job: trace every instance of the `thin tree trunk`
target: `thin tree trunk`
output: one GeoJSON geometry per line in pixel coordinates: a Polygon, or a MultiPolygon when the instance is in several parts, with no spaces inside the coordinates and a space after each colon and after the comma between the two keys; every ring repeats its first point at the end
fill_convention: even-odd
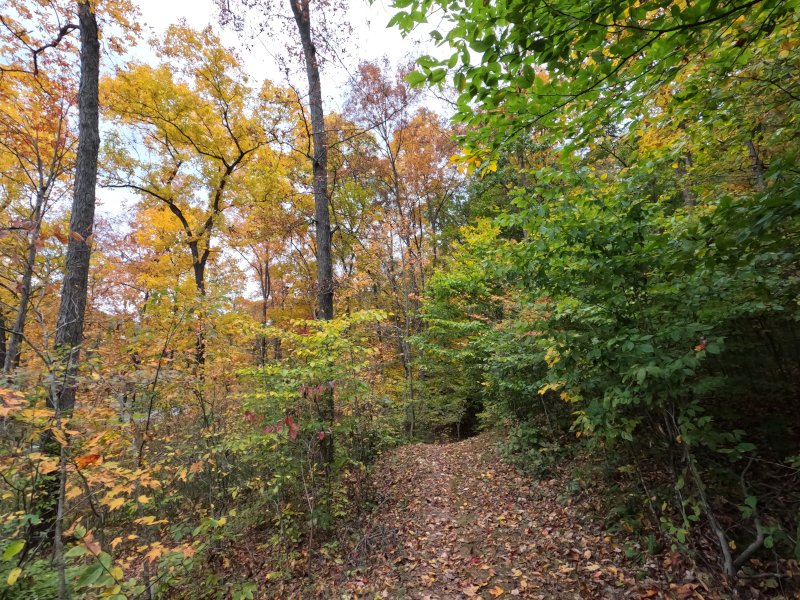
{"type": "Polygon", "coordinates": [[[201,317],[199,321],[199,330],[197,333],[197,338],[195,344],[195,361],[200,379],[204,379],[205,372],[206,352],[207,345],[205,333],[205,302],[206,293],[204,273],[205,269],[205,261],[195,264],[195,281],[198,298],[204,305],[200,307],[201,317]]]}
{"type": "MultiPolygon", "coordinates": [[[[58,580],[58,596],[59,600],[67,600],[70,596],[66,579],[66,567],[64,553],[63,530],[66,500],[66,485],[68,474],[67,469],[68,449],[65,445],[60,447],[58,478],[58,497],[54,533],[54,561],[56,565],[58,580]]],[[[59,418],[56,426],[63,432],[59,418]]]]}
{"type": "Polygon", "coordinates": [[[746,144],[751,161],[756,183],[756,188],[759,192],[763,192],[766,190],[766,186],[764,178],[764,165],[760,158],[759,154],[752,139],[747,138],[746,144]]]}
{"type": "Polygon", "coordinates": [[[47,191],[40,189],[38,193],[33,218],[35,225],[31,232],[22,283],[16,319],[11,334],[3,365],[3,372],[7,375],[19,366],[20,352],[30,299],[32,282],[37,251],[37,243],[40,235],[42,215],[47,191]]]}
{"type": "Polygon", "coordinates": [[[7,351],[7,327],[4,315],[0,312],[0,363],[4,364],[6,359],[7,351]]]}
{"type": "MultiPolygon", "coordinates": [[[[262,262],[256,253],[256,259],[258,267],[259,283],[261,294],[261,326],[266,327],[268,320],[268,305],[271,292],[271,285],[270,262],[268,255],[262,262]]],[[[266,335],[262,333],[259,342],[259,366],[264,367],[267,361],[268,347],[270,341],[266,335]]]]}

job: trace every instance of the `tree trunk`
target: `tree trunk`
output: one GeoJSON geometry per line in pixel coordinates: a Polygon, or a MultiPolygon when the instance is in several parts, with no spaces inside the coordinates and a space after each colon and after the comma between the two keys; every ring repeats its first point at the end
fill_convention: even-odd
{"type": "MultiPolygon", "coordinates": [[[[205,298],[207,293],[205,283],[205,271],[207,252],[200,258],[197,248],[197,243],[193,245],[189,244],[192,250],[194,278],[195,285],[199,300],[204,303],[205,298]]],[[[199,325],[200,329],[197,333],[197,338],[195,344],[195,365],[198,370],[199,378],[204,379],[204,370],[206,359],[206,340],[204,328],[205,324],[205,319],[201,317],[199,325]]],[[[204,304],[200,309],[203,316],[206,308],[204,304]]]]}
{"type": "MultiPolygon", "coordinates": [[[[289,0],[297,26],[302,45],[309,87],[309,107],[312,129],[313,155],[313,191],[315,207],[317,290],[318,318],[329,321],[334,315],[333,266],[332,262],[331,233],[327,184],[327,148],[319,66],[311,31],[309,0],[289,0]]],[[[322,399],[322,417],[330,426],[328,434],[321,443],[322,458],[327,465],[332,465],[334,458],[334,444],[333,433],[335,417],[334,393],[329,389],[322,399]]]]}
{"type": "MultiPolygon", "coordinates": [[[[256,257],[255,263],[258,276],[261,295],[261,323],[262,327],[266,327],[268,322],[268,315],[269,301],[271,293],[271,284],[270,261],[268,251],[262,262],[257,250],[254,250],[256,257]]],[[[259,339],[259,366],[264,367],[267,362],[268,349],[270,341],[267,335],[262,333],[259,339]]]]}
{"type": "Polygon", "coordinates": [[[309,107],[312,129],[313,153],[313,191],[315,207],[317,277],[319,317],[325,320],[331,320],[334,314],[333,299],[333,276],[331,242],[331,232],[327,190],[327,150],[319,66],[315,48],[311,34],[309,0],[289,0],[295,19],[302,44],[309,87],[309,107]]]}
{"type": "Polygon", "coordinates": [[[0,363],[4,364],[5,362],[7,350],[7,327],[4,315],[0,311],[0,363]]]}
{"type": "MultiPolygon", "coordinates": [[[[78,98],[79,116],[79,130],[69,242],[55,338],[56,361],[54,365],[53,379],[46,406],[54,410],[57,422],[71,413],[75,404],[76,378],[84,325],[84,315],[87,302],[91,236],[93,229],[95,208],[98,152],[100,143],[98,93],[100,48],[97,21],[88,2],[79,0],[78,11],[81,44],[80,57],[81,78],[78,98]]],[[[43,479],[35,501],[40,514],[40,523],[32,528],[28,541],[30,546],[39,535],[51,536],[52,541],[60,531],[63,514],[58,511],[62,504],[63,491],[58,478],[48,476],[43,479]]],[[[41,441],[43,452],[63,458],[65,450],[49,431],[41,441]]]]}
{"type": "Polygon", "coordinates": [[[752,139],[748,138],[746,144],[751,161],[756,185],[757,192],[763,192],[766,190],[766,186],[764,178],[764,172],[765,168],[763,163],[752,139]]]}
{"type": "Polygon", "coordinates": [[[83,337],[84,319],[88,290],[88,279],[91,248],[87,242],[93,230],[95,209],[98,153],[100,143],[98,86],[100,49],[96,17],[88,2],[79,1],[78,11],[81,43],[80,62],[81,78],[78,97],[79,113],[79,134],[76,161],[73,203],[70,224],[70,236],[55,339],[56,350],[65,354],[59,358],[62,367],[54,389],[48,400],[49,406],[62,413],[72,411],[75,401],[75,376],[77,371],[80,346],[83,337]]]}
{"type": "Polygon", "coordinates": [[[37,253],[37,244],[40,234],[43,211],[47,191],[40,189],[37,195],[33,218],[35,225],[30,237],[17,314],[11,334],[3,363],[3,371],[6,376],[19,366],[20,352],[30,300],[32,281],[37,253]]]}

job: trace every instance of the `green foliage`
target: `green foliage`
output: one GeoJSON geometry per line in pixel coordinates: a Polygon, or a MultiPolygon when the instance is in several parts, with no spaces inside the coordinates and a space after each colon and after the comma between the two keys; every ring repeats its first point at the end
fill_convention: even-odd
{"type": "MultiPolygon", "coordinates": [[[[449,64],[462,86],[462,116],[474,125],[465,163],[483,168],[469,203],[495,218],[468,229],[446,268],[434,277],[422,313],[430,329],[418,337],[429,369],[469,383],[439,388],[429,395],[433,404],[450,408],[453,398],[479,398],[488,424],[514,423],[509,446],[535,468],[541,468],[542,431],[561,442],[568,427],[595,452],[608,453],[610,463],[625,467],[628,456],[662,463],[673,475],[672,485],[654,482],[660,506],[647,508],[680,548],[688,548],[699,525],[706,525],[741,549],[752,542],[755,528],[763,533],[763,546],[780,544],[778,531],[795,531],[797,497],[762,506],[760,476],[748,468],[753,461],[780,461],[797,452],[796,405],[800,267],[796,241],[800,232],[800,180],[796,171],[797,76],[785,70],[797,62],[797,16],[774,10],[765,28],[770,2],[740,9],[717,3],[702,15],[683,5],[659,11],[640,3],[594,6],[591,21],[637,23],[650,29],[669,29],[625,62],[619,57],[654,33],[633,28],[608,28],[579,22],[580,4],[490,5],[469,3],[441,3],[454,26],[445,39],[458,48],[472,48],[449,64]],[[527,143],[514,147],[497,146],[492,157],[483,151],[511,132],[524,132],[527,143]],[[531,81],[520,81],[521,60],[542,68],[531,81]],[[735,513],[717,518],[724,501],[742,508],[735,513]],[[683,62],[683,52],[702,43],[704,51],[683,62]],[[547,47],[524,47],[547,36],[547,47]],[[731,38],[717,38],[717,26],[731,33],[731,38]],[[600,81],[590,94],[575,93],[600,81]],[[497,29],[476,28],[488,19],[497,29]],[[774,96],[779,72],[783,91],[774,96]]],[[[736,555],[720,545],[724,568],[731,576],[737,570],[736,555]]],[[[446,64],[424,60],[420,68],[429,75],[446,64]]],[[[626,515],[648,505],[626,500],[626,515]]],[[[410,3],[424,12],[438,3],[410,3]]],[[[795,549],[786,542],[781,551],[788,555],[795,549]]]]}
{"type": "Polygon", "coordinates": [[[521,0],[491,4],[480,0],[394,0],[397,11],[391,22],[406,33],[435,14],[439,28],[430,34],[434,42],[450,51],[450,55],[440,59],[427,55],[418,60],[418,69],[408,79],[413,85],[441,83],[449,74],[459,93],[457,119],[471,126],[468,136],[477,147],[503,144],[511,137],[534,126],[554,130],[576,141],[614,124],[642,117],[642,106],[662,87],[690,72],[691,80],[683,95],[690,98],[706,85],[709,75],[732,73],[762,55],[765,31],[781,42],[790,40],[796,24],[797,2],[773,0],[742,2],[704,0],[692,3],[635,0],[590,2],[586,0],[562,0],[532,3],[521,0]],[[703,69],[697,72],[691,65],[696,58],[707,59],[703,69]]]}
{"type": "Polygon", "coordinates": [[[264,515],[269,515],[272,532],[269,542],[288,563],[300,541],[312,539],[315,531],[328,529],[333,520],[344,513],[350,500],[344,487],[363,484],[362,471],[380,452],[396,443],[398,415],[394,404],[374,395],[372,385],[376,383],[376,352],[370,343],[386,315],[379,311],[364,311],[327,321],[294,321],[285,328],[267,328],[258,333],[279,341],[280,357],[256,369],[240,370],[241,380],[254,384],[261,389],[244,397],[244,433],[239,437],[225,439],[226,449],[241,453],[242,459],[233,467],[247,483],[240,492],[254,501],[240,516],[249,527],[263,524],[264,515]]]}
{"type": "Polygon", "coordinates": [[[547,477],[549,470],[565,457],[565,448],[556,440],[552,440],[552,432],[527,423],[522,423],[512,427],[501,449],[508,460],[539,479],[547,477]]]}
{"type": "Polygon", "coordinates": [[[491,350],[492,322],[501,317],[504,303],[502,284],[496,273],[484,267],[495,257],[502,260],[502,255],[495,246],[499,229],[485,221],[465,233],[465,242],[457,247],[453,254],[452,269],[438,273],[430,283],[422,317],[427,327],[413,340],[418,352],[425,402],[421,404],[417,418],[424,430],[445,432],[455,434],[460,433],[460,425],[466,425],[465,429],[474,428],[475,420],[483,405],[487,392],[487,386],[483,376],[487,355],[491,350]]]}

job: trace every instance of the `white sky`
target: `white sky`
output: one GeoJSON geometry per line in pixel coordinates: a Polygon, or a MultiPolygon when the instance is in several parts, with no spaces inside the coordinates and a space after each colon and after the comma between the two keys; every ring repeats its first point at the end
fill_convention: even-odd
{"type": "MultiPolygon", "coordinates": [[[[403,39],[396,27],[390,28],[385,27],[393,13],[387,0],[376,0],[372,5],[366,0],[350,0],[347,17],[353,32],[347,39],[347,47],[342,49],[347,55],[341,60],[329,60],[322,74],[326,110],[337,109],[348,80],[348,71],[353,72],[360,61],[381,59],[385,55],[395,64],[407,61],[425,53],[433,53],[434,49],[427,40],[427,35],[421,32],[403,39]]],[[[169,26],[184,18],[192,28],[201,29],[211,25],[220,34],[224,44],[237,50],[242,58],[247,72],[257,81],[269,78],[279,84],[286,78],[277,67],[275,55],[286,51],[286,41],[278,34],[263,33],[256,41],[242,38],[231,28],[221,28],[218,23],[218,14],[213,0],[137,0],[137,4],[140,10],[145,27],[142,37],[143,41],[132,54],[143,61],[152,58],[147,41],[152,36],[161,37],[169,26]]],[[[303,71],[302,79],[293,82],[305,87],[305,75],[303,71]]],[[[288,0],[273,0],[279,5],[285,4],[288,12],[288,0]]],[[[251,18],[258,18],[258,13],[254,10],[251,18]]],[[[312,22],[314,17],[312,1],[312,22]]],[[[318,44],[318,51],[324,52],[318,44]]]]}
{"type": "MultiPolygon", "coordinates": [[[[425,31],[403,39],[397,28],[385,27],[392,15],[388,0],[376,0],[372,5],[366,0],[351,0],[347,16],[353,31],[348,39],[347,56],[340,60],[328,61],[322,73],[322,85],[326,111],[339,110],[351,76],[360,61],[379,59],[386,55],[393,64],[404,63],[422,54],[435,52],[425,31]]],[[[258,83],[269,78],[277,84],[285,83],[285,76],[276,65],[275,54],[285,52],[286,40],[263,33],[257,41],[242,39],[230,28],[221,28],[218,24],[218,14],[213,0],[137,0],[144,26],[142,43],[131,53],[136,59],[151,62],[154,57],[146,41],[153,36],[160,38],[169,26],[184,18],[190,27],[198,29],[211,25],[219,32],[224,44],[237,50],[242,58],[247,73],[258,83]]],[[[116,217],[121,215],[134,199],[130,193],[123,190],[100,189],[98,195],[98,214],[104,217],[116,217]]],[[[305,92],[307,85],[304,71],[293,75],[293,83],[305,92]]],[[[289,0],[274,0],[286,4],[289,0]]]]}

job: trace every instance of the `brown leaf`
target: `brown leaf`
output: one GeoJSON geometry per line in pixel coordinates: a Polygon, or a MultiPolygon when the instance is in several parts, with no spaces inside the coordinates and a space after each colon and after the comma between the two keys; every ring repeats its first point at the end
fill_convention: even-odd
{"type": "Polygon", "coordinates": [[[100,544],[93,539],[93,535],[91,531],[87,532],[83,539],[83,541],[86,547],[93,555],[97,556],[101,553],[101,548],[100,544]]]}
{"type": "Polygon", "coordinates": [[[53,230],[53,234],[56,238],[57,240],[63,244],[67,244],[68,243],[68,239],[64,234],[61,229],[58,225],[56,225],[53,230]]]}

